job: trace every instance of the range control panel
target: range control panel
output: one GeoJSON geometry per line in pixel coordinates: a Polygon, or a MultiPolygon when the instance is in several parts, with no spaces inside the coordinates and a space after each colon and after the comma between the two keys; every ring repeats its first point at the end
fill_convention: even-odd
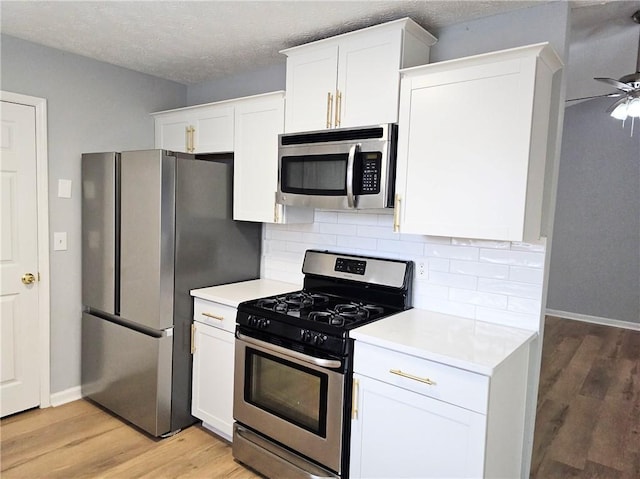
{"type": "Polygon", "coordinates": [[[339,272],[355,274],[364,275],[366,270],[366,261],[361,260],[349,259],[338,257],[336,261],[334,270],[339,272]]]}

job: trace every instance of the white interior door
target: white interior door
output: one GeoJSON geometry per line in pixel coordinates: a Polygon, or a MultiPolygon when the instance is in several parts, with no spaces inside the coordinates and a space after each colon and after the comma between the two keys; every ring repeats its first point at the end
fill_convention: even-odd
{"type": "Polygon", "coordinates": [[[2,101],[0,110],[1,126],[0,157],[0,332],[0,415],[4,416],[40,405],[39,358],[37,353],[39,344],[38,269],[37,195],[36,164],[36,116],[34,107],[2,101]]]}

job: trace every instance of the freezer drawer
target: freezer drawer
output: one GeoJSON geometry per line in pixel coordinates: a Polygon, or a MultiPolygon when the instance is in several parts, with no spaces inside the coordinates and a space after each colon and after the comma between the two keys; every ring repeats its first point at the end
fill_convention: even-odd
{"type": "Polygon", "coordinates": [[[154,337],[92,315],[83,312],[82,325],[82,394],[156,437],[171,432],[172,337],[163,332],[161,337],[154,337]]]}

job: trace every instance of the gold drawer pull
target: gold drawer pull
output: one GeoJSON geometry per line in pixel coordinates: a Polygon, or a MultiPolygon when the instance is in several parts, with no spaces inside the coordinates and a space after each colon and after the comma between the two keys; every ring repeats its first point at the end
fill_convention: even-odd
{"type": "Polygon", "coordinates": [[[206,317],[222,321],[224,320],[224,317],[215,315],[210,313],[202,312],[201,314],[206,317]]]}
{"type": "Polygon", "coordinates": [[[424,383],[431,386],[435,386],[436,382],[428,378],[425,378],[406,373],[400,370],[394,369],[390,369],[389,372],[396,375],[424,383]]]}

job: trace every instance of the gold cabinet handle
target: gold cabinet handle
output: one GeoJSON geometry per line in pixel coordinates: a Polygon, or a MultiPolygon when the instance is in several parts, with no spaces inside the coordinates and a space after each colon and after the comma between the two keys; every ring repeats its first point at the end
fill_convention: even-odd
{"type": "Polygon", "coordinates": [[[28,285],[33,283],[36,282],[36,277],[34,274],[30,273],[26,273],[22,276],[21,280],[23,284],[28,285]]]}
{"type": "Polygon", "coordinates": [[[191,344],[190,342],[191,348],[190,347],[192,356],[194,354],[196,349],[195,346],[195,331],[196,327],[195,323],[192,323],[191,326],[191,344]]]}
{"type": "Polygon", "coordinates": [[[192,153],[195,151],[195,137],[194,132],[195,134],[195,128],[194,126],[190,126],[190,147],[189,152],[192,153]]]}
{"type": "Polygon", "coordinates": [[[402,371],[398,369],[390,369],[389,372],[396,375],[413,380],[432,386],[436,386],[436,382],[429,378],[416,376],[402,371]]]}
{"type": "Polygon", "coordinates": [[[280,209],[279,210],[279,205],[277,202],[277,192],[275,192],[274,195],[275,198],[274,203],[274,223],[279,223],[280,221],[280,217],[279,213],[280,209]]]}
{"type": "Polygon", "coordinates": [[[331,92],[327,92],[327,109],[326,128],[331,128],[332,126],[331,120],[333,115],[333,96],[331,92]]]}
{"type": "Polygon", "coordinates": [[[400,216],[401,196],[398,194],[395,195],[394,208],[394,216],[393,231],[395,232],[399,232],[400,226],[400,216]]]}
{"type": "Polygon", "coordinates": [[[335,126],[336,128],[340,127],[341,121],[341,105],[342,95],[340,91],[336,89],[336,101],[335,122],[335,126]]]}
{"type": "Polygon", "coordinates": [[[203,312],[201,314],[206,317],[222,321],[225,319],[224,317],[215,315],[211,313],[203,312]]]}
{"type": "Polygon", "coordinates": [[[359,383],[358,379],[354,379],[353,381],[352,390],[352,420],[356,420],[358,416],[358,401],[359,383]]]}

